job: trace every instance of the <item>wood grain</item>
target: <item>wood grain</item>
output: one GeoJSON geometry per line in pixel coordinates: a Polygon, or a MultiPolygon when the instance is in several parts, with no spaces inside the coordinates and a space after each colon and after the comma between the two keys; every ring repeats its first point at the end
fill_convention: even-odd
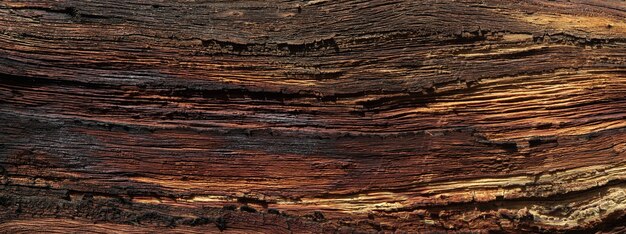
{"type": "Polygon", "coordinates": [[[55,232],[139,233],[154,232],[196,233],[217,232],[248,233],[364,233],[385,232],[416,233],[623,232],[626,219],[626,4],[623,0],[438,1],[328,0],[296,1],[72,1],[5,0],[0,6],[0,233],[55,232]]]}

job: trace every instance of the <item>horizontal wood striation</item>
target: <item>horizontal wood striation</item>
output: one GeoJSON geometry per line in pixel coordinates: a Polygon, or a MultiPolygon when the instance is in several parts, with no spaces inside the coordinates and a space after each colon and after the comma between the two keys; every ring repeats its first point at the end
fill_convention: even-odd
{"type": "Polygon", "coordinates": [[[112,233],[167,231],[196,233],[217,232],[327,233],[429,232],[623,232],[626,191],[626,2],[618,0],[522,1],[382,1],[113,1],[47,1],[9,0],[0,4],[0,231],[11,233],[90,231],[112,233]]]}

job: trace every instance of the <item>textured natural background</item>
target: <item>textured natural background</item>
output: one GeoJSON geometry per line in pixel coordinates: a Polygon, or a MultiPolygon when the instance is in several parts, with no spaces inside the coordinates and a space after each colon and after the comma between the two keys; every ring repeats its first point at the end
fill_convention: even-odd
{"type": "Polygon", "coordinates": [[[4,0],[0,2],[0,232],[197,232],[345,233],[400,232],[621,232],[626,218],[626,0],[517,1],[370,0],[236,1],[4,0]]]}

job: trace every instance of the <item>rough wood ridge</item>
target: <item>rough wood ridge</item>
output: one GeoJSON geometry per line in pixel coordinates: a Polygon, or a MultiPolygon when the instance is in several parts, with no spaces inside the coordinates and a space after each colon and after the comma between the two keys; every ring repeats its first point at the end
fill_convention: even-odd
{"type": "Polygon", "coordinates": [[[123,233],[164,232],[368,233],[383,232],[414,233],[625,232],[626,214],[626,2],[622,0],[568,0],[481,1],[389,0],[235,1],[3,0],[0,4],[0,233],[81,232],[123,233]]]}

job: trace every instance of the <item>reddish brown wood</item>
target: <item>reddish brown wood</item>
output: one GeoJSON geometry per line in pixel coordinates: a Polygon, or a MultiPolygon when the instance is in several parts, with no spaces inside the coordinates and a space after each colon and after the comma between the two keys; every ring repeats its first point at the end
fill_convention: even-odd
{"type": "Polygon", "coordinates": [[[0,3],[0,232],[195,232],[339,233],[408,232],[507,232],[622,232],[626,205],[626,2],[618,0],[522,1],[382,1],[114,1],[51,1],[7,0],[0,3]]]}

